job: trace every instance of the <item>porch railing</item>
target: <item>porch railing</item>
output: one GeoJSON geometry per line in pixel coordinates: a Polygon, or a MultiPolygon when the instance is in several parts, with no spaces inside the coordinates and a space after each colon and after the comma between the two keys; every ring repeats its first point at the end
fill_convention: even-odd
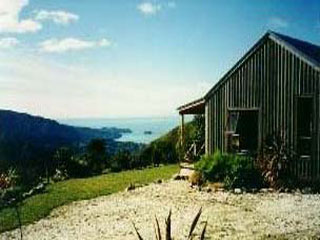
{"type": "Polygon", "coordinates": [[[203,153],[204,155],[205,149],[205,144],[200,144],[196,142],[193,142],[190,146],[186,152],[184,157],[184,161],[192,163],[193,162],[199,158],[203,153]]]}

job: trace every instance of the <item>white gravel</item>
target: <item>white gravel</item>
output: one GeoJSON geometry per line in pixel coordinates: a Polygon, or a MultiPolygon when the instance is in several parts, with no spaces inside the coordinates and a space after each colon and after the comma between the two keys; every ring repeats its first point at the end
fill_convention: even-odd
{"type": "MultiPolygon", "coordinates": [[[[59,239],[67,240],[84,239],[115,239],[137,239],[132,226],[133,221],[145,239],[154,239],[153,232],[154,215],[158,216],[162,230],[164,230],[164,219],[172,208],[172,231],[175,239],[185,239],[188,230],[193,218],[202,205],[203,213],[200,220],[200,225],[196,228],[196,233],[200,232],[205,220],[208,220],[207,239],[320,239],[320,194],[311,195],[276,193],[240,194],[238,195],[227,192],[203,192],[190,188],[187,182],[181,181],[170,181],[160,184],[153,184],[128,192],[123,192],[90,200],[77,202],[55,209],[48,217],[28,226],[23,227],[24,240],[59,239]]],[[[19,231],[15,230],[0,235],[0,239],[19,239],[19,231]]]]}

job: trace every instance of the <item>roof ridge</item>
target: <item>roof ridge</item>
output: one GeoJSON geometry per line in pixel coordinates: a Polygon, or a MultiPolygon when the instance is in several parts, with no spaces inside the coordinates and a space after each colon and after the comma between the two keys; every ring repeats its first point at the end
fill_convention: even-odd
{"type": "Polygon", "coordinates": [[[253,53],[254,53],[259,46],[261,44],[268,38],[285,47],[292,53],[297,55],[312,66],[319,70],[320,68],[320,46],[298,39],[288,36],[269,30],[268,30],[237,62],[227,71],[209,91],[205,94],[204,98],[207,99],[215,90],[219,85],[223,83],[224,79],[228,77],[234,71],[253,53]]]}
{"type": "Polygon", "coordinates": [[[266,32],[272,35],[275,35],[281,38],[283,37],[292,39],[293,40],[308,44],[316,47],[320,48],[320,45],[318,45],[312,42],[300,39],[300,38],[293,37],[289,35],[284,34],[276,32],[272,30],[269,30],[266,32]]]}

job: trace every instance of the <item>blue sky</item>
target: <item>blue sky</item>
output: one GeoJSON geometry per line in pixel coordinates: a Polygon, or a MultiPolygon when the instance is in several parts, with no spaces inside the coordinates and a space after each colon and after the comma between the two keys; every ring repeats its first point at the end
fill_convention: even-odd
{"type": "Polygon", "coordinates": [[[0,0],[0,108],[14,110],[54,118],[97,117],[113,118],[121,117],[169,116],[177,114],[175,110],[179,105],[200,97],[205,94],[234,63],[269,29],[320,44],[320,1],[310,0],[284,0],[280,1],[270,0],[227,0],[79,0],[75,1],[55,0],[48,1],[38,0],[0,0]]]}

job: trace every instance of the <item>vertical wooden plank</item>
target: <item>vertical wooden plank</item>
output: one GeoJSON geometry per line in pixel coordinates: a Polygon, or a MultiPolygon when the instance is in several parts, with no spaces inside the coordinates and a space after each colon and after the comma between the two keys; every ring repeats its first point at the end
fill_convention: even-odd
{"type": "MultiPolygon", "coordinates": [[[[291,59],[292,57],[292,67],[291,72],[292,70],[292,76],[291,80],[292,84],[291,88],[290,107],[290,130],[291,134],[290,141],[290,149],[291,147],[294,149],[294,128],[295,123],[294,116],[295,116],[294,111],[295,111],[294,102],[295,91],[296,87],[297,79],[296,71],[297,67],[297,61],[296,57],[292,54],[291,59]]],[[[293,168],[293,173],[296,173],[294,172],[295,168],[295,161],[294,163],[293,168]]]]}
{"type": "Polygon", "coordinates": [[[267,118],[268,118],[266,122],[267,122],[267,133],[268,135],[271,134],[270,113],[270,103],[269,105],[270,99],[270,43],[269,39],[266,43],[267,50],[266,51],[266,67],[265,71],[266,79],[267,84],[265,85],[267,86],[266,91],[266,98],[265,102],[267,113],[267,118]]]}
{"type": "Polygon", "coordinates": [[[207,103],[206,101],[205,108],[205,113],[204,118],[205,116],[205,130],[204,134],[205,136],[204,140],[205,144],[205,153],[206,155],[210,154],[209,151],[209,133],[210,129],[209,125],[210,127],[209,118],[209,107],[210,99],[207,103]]]}
{"type": "Polygon", "coordinates": [[[285,133],[285,138],[287,138],[287,133],[288,135],[287,128],[286,120],[287,116],[287,106],[288,102],[287,95],[288,95],[287,88],[287,82],[289,81],[288,76],[290,67],[289,64],[289,59],[288,54],[290,53],[286,50],[285,49],[284,62],[285,60],[284,78],[281,91],[283,102],[282,121],[282,126],[283,130],[285,133]]]}
{"type": "Polygon", "coordinates": [[[266,54],[267,48],[266,44],[264,44],[263,49],[262,58],[263,62],[262,67],[262,79],[263,83],[262,92],[262,103],[261,105],[263,109],[263,120],[264,118],[263,124],[263,128],[262,126],[264,139],[265,140],[267,136],[267,121],[268,121],[267,117],[266,100],[267,81],[266,74],[266,54]]]}
{"type": "Polygon", "coordinates": [[[286,129],[287,135],[286,133],[287,139],[286,138],[287,144],[287,145],[290,149],[291,147],[291,141],[290,141],[292,133],[291,132],[291,124],[290,122],[292,118],[291,115],[291,107],[292,97],[291,99],[292,85],[293,80],[292,71],[292,64],[293,66],[292,58],[292,54],[289,52],[288,51],[287,60],[288,65],[287,74],[286,86],[284,90],[284,91],[286,95],[286,104],[285,123],[286,129]]]}

